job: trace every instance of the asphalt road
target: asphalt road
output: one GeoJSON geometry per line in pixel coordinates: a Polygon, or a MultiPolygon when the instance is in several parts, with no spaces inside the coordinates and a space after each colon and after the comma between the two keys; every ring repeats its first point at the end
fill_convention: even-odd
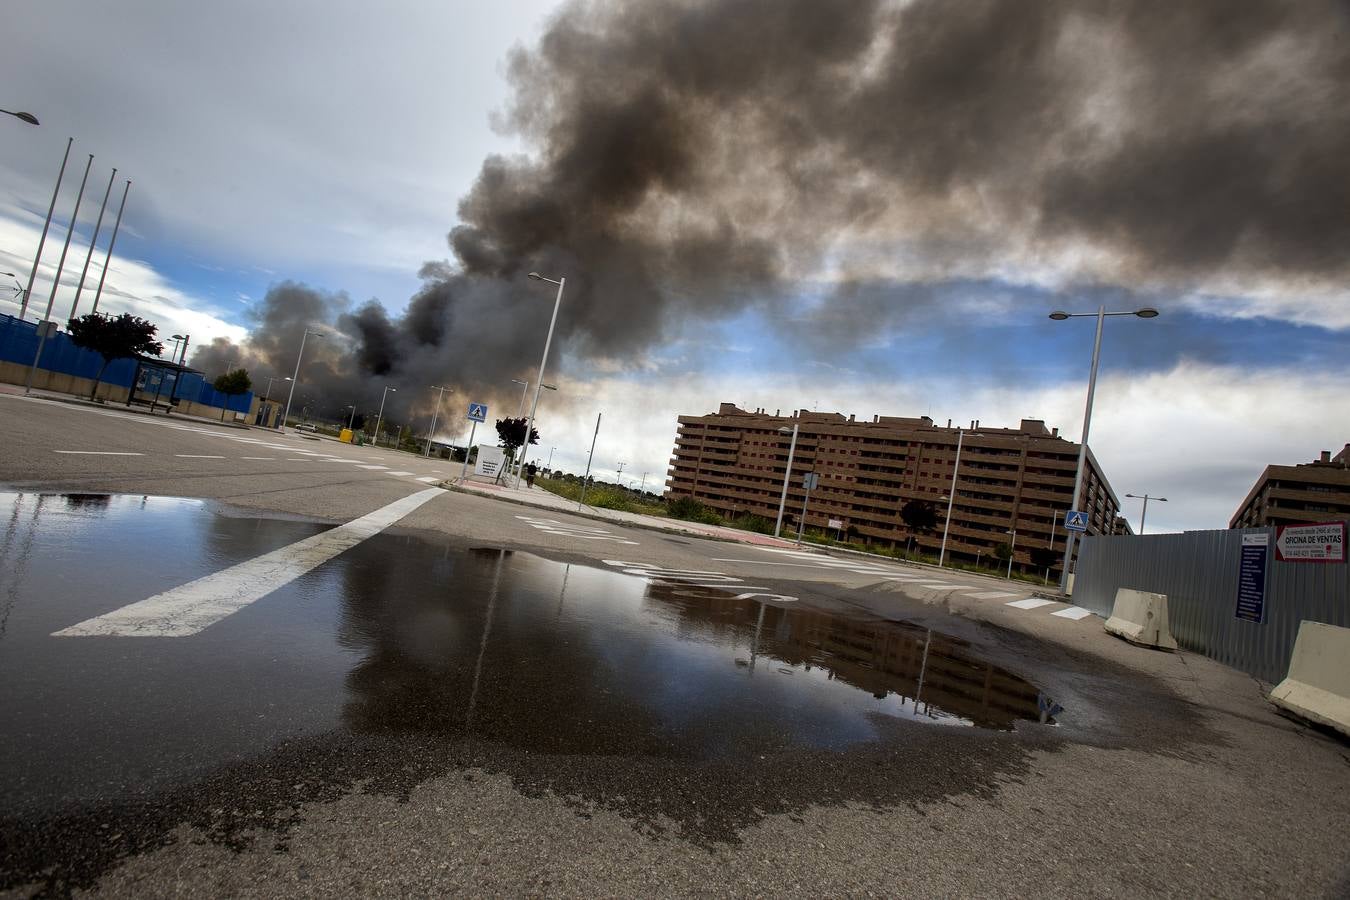
{"type": "Polygon", "coordinates": [[[433,487],[459,467],[385,450],[0,395],[6,433],[0,467],[0,517],[5,523],[0,605],[0,888],[18,894],[92,889],[109,895],[560,894],[1254,895],[1343,896],[1350,890],[1350,752],[1344,743],[1275,714],[1253,680],[1196,655],[1147,652],[1104,635],[1098,620],[997,579],[663,534],[433,487]]]}

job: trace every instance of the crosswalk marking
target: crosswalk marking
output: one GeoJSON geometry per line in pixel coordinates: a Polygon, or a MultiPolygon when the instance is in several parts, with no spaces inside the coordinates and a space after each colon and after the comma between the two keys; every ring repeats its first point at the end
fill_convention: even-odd
{"type": "Polygon", "coordinates": [[[53,636],[116,636],[177,637],[195,634],[277,590],[393,524],[443,492],[439,489],[427,489],[400,499],[345,524],[108,613],[55,632],[53,636]]]}
{"type": "Polygon", "coordinates": [[[587,540],[608,541],[629,545],[637,545],[638,542],[623,538],[603,528],[570,524],[554,519],[517,515],[516,518],[541,531],[548,533],[587,540]]]}
{"type": "Polygon", "coordinates": [[[383,465],[375,464],[358,464],[357,467],[367,470],[385,470],[389,468],[383,465]]]}
{"type": "Polygon", "coordinates": [[[433,476],[424,476],[414,479],[423,483],[434,483],[440,481],[441,479],[437,477],[433,476]]]}
{"type": "Polygon", "coordinates": [[[413,472],[405,471],[390,471],[385,474],[392,476],[396,476],[400,477],[409,476],[414,474],[413,472]]]}
{"type": "Polygon", "coordinates": [[[1017,593],[1002,591],[989,591],[980,593],[972,593],[970,596],[975,599],[1004,599],[1017,596],[1017,593]]]}
{"type": "Polygon", "coordinates": [[[1005,605],[1020,609],[1030,610],[1053,604],[1054,601],[1047,600],[1039,598],[1026,598],[1026,599],[1010,602],[1005,605]]]}
{"type": "Polygon", "coordinates": [[[1054,612],[1051,615],[1070,619],[1075,621],[1080,620],[1093,614],[1089,610],[1075,606],[1070,606],[1065,609],[1054,612]]]}

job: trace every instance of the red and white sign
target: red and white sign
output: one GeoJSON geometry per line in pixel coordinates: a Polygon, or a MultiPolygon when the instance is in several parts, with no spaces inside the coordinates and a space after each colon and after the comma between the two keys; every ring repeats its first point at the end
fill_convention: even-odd
{"type": "Polygon", "coordinates": [[[1278,526],[1276,542],[1277,560],[1284,561],[1327,562],[1345,562],[1346,524],[1341,522],[1278,526]]]}

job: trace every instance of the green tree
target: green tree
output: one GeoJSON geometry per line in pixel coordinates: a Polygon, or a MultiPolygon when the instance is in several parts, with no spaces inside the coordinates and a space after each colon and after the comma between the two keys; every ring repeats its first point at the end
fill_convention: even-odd
{"type": "Polygon", "coordinates": [[[932,503],[926,500],[917,499],[907,502],[901,509],[900,516],[911,532],[925,532],[933,529],[937,520],[937,512],[932,503]]]}
{"type": "MultiPolygon", "coordinates": [[[[213,383],[214,390],[231,397],[245,393],[251,390],[252,384],[251,379],[245,369],[240,368],[225,373],[217,377],[213,383]]],[[[222,406],[221,420],[224,421],[228,406],[222,406]]]]}
{"type": "Polygon", "coordinates": [[[115,317],[100,313],[91,313],[69,321],[67,325],[70,339],[78,347],[92,351],[100,355],[103,361],[90,394],[90,400],[94,399],[108,364],[114,360],[152,354],[157,355],[162,352],[163,343],[153,340],[158,327],[148,321],[128,313],[121,314],[115,317]]]}
{"type": "Polygon", "coordinates": [[[1013,548],[1006,542],[1001,542],[993,548],[993,555],[1000,560],[1005,562],[1011,559],[1013,554],[1013,548]]]}
{"type": "MultiPolygon", "coordinates": [[[[496,428],[499,439],[499,446],[505,450],[509,460],[514,460],[515,452],[523,443],[528,420],[524,418],[505,418],[496,421],[496,428]]],[[[539,434],[537,429],[530,428],[530,444],[537,444],[539,440],[539,434]]]]}

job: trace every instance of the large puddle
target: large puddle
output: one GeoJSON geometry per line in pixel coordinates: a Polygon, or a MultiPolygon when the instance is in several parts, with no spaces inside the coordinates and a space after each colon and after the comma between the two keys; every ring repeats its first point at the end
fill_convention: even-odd
{"type": "Polygon", "coordinates": [[[1013,673],[984,661],[953,638],[907,624],[834,614],[671,578],[634,576],[613,568],[559,563],[526,553],[464,547],[396,533],[380,534],[198,634],[182,638],[52,637],[52,632],[322,531],[324,524],[243,516],[201,501],[120,496],[0,494],[0,666],[3,757],[29,789],[76,789],[88,766],[114,759],[142,779],[253,752],[282,738],[343,726],[354,731],[471,737],[544,753],[723,759],[800,747],[836,749],[897,734],[893,724],[1004,729],[1041,718],[1038,690],[1013,673]]]}

